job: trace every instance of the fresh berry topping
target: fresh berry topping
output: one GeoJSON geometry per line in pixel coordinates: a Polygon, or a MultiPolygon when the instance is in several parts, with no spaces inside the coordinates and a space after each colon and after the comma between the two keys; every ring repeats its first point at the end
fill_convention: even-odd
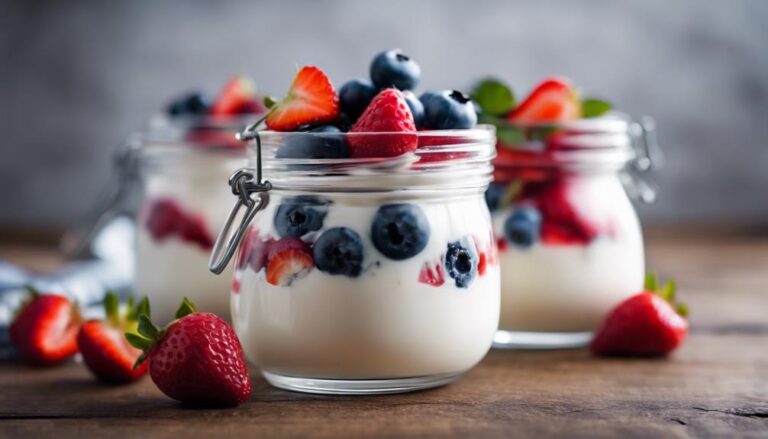
{"type": "Polygon", "coordinates": [[[610,312],[598,330],[590,346],[591,352],[597,355],[636,356],[664,356],[678,347],[684,339],[688,331],[687,310],[682,304],[675,304],[674,298],[676,287],[672,280],[659,289],[654,275],[649,275],[646,281],[645,291],[626,299],[610,312]]]}
{"type": "Polygon", "coordinates": [[[485,193],[485,200],[488,207],[491,212],[496,211],[500,207],[503,196],[506,190],[506,185],[502,183],[492,182],[488,187],[485,193]]]}
{"type": "Polygon", "coordinates": [[[371,227],[371,239],[376,249],[388,258],[396,260],[405,260],[418,254],[426,247],[430,234],[430,225],[426,216],[420,207],[415,204],[391,204],[380,206],[374,217],[371,227]]]}
{"type": "Polygon", "coordinates": [[[411,91],[404,91],[403,94],[413,117],[415,126],[418,131],[424,127],[425,119],[425,113],[424,106],[417,96],[411,91]]]}
{"type": "Polygon", "coordinates": [[[507,116],[508,120],[518,123],[552,122],[578,119],[580,116],[580,101],[575,90],[567,80],[558,78],[549,78],[540,83],[518,107],[507,116]]]}
{"type": "Polygon", "coordinates": [[[167,113],[172,116],[193,115],[204,115],[209,112],[212,104],[209,97],[199,92],[192,92],[173,101],[167,108],[167,113]]]}
{"type": "Polygon", "coordinates": [[[295,237],[300,237],[310,232],[320,230],[328,210],[328,201],[311,196],[297,196],[299,197],[287,198],[277,209],[273,221],[278,234],[282,237],[292,236],[295,237]]]}
{"type": "Polygon", "coordinates": [[[425,115],[425,127],[429,129],[443,130],[448,129],[469,129],[474,127],[477,122],[477,115],[474,105],[468,96],[456,90],[447,90],[437,93],[431,93],[422,95],[421,101],[424,105],[425,115]]]}
{"type": "Polygon", "coordinates": [[[127,332],[126,337],[133,346],[144,351],[137,361],[138,365],[148,359],[150,376],[159,389],[168,396],[185,404],[234,406],[244,401],[250,396],[252,388],[241,345],[233,329],[222,318],[210,313],[198,313],[186,297],[176,314],[177,319],[161,330],[152,323],[147,314],[139,314],[138,333],[127,332]]]}
{"type": "Polygon", "coordinates": [[[467,288],[476,277],[478,268],[479,257],[474,244],[471,239],[464,238],[459,241],[452,242],[448,244],[445,259],[445,267],[448,274],[454,281],[456,287],[463,288],[467,288]]]}
{"type": "Polygon", "coordinates": [[[507,240],[513,245],[520,248],[530,248],[539,238],[541,226],[541,214],[534,207],[522,206],[514,209],[504,223],[504,234],[507,240]]]}
{"type": "Polygon", "coordinates": [[[525,196],[533,200],[542,215],[541,234],[542,243],[554,245],[587,245],[600,234],[600,228],[587,219],[576,207],[572,201],[569,192],[569,182],[565,179],[556,179],[537,184],[526,184],[523,190],[525,196]]]}
{"type": "Polygon", "coordinates": [[[350,154],[346,139],[346,135],[338,128],[332,125],[324,125],[322,126],[313,128],[308,131],[317,135],[309,135],[304,133],[286,134],[285,144],[278,149],[276,153],[276,158],[304,159],[331,159],[348,158],[350,154]]]}
{"type": "Polygon", "coordinates": [[[353,120],[356,120],[365,110],[378,92],[375,86],[371,83],[367,81],[358,79],[354,79],[347,82],[342,86],[339,92],[339,100],[342,112],[353,120]]]}
{"type": "Polygon", "coordinates": [[[442,286],[445,282],[445,272],[441,261],[435,262],[425,262],[419,274],[418,281],[425,284],[433,286],[442,286]]]}
{"type": "Polygon", "coordinates": [[[392,157],[401,155],[415,150],[418,144],[413,117],[402,93],[395,89],[386,89],[378,94],[352,128],[349,133],[382,133],[378,135],[357,136],[353,134],[349,136],[351,156],[355,158],[378,157],[392,157]]]}
{"type": "Polygon", "coordinates": [[[364,255],[364,250],[361,238],[358,233],[349,228],[343,227],[337,227],[326,230],[318,239],[314,244],[313,251],[314,260],[318,269],[332,275],[344,275],[350,277],[357,277],[361,274],[364,255]]]}
{"type": "Polygon", "coordinates": [[[132,368],[142,352],[130,345],[123,334],[127,331],[136,331],[139,312],[148,312],[148,303],[145,297],[137,308],[130,300],[125,306],[121,308],[116,294],[108,293],[104,300],[106,320],[89,320],[82,325],[77,336],[77,342],[80,352],[87,367],[100,380],[112,383],[123,383],[133,381],[144,375],[147,370],[147,366],[144,362],[138,368],[132,368]]]}
{"type": "Polygon", "coordinates": [[[482,277],[485,273],[487,269],[488,261],[488,257],[486,253],[484,252],[480,252],[479,254],[478,269],[478,275],[482,277]]]}
{"type": "Polygon", "coordinates": [[[237,268],[241,269],[247,266],[251,267],[253,271],[258,272],[267,265],[268,258],[268,253],[271,246],[275,241],[271,238],[262,239],[258,231],[254,228],[249,228],[245,234],[237,263],[237,268]]]}
{"type": "Polygon", "coordinates": [[[257,113],[265,111],[265,109],[257,98],[255,86],[251,80],[242,76],[236,76],[230,80],[216,98],[210,111],[211,115],[218,116],[228,116],[240,114],[257,113]]]}
{"type": "Polygon", "coordinates": [[[194,243],[204,250],[209,250],[213,247],[214,239],[207,226],[205,219],[200,215],[187,212],[174,200],[166,198],[160,198],[151,202],[148,207],[145,223],[147,229],[156,241],[162,241],[173,236],[177,236],[185,241],[194,243]]]}
{"type": "Polygon", "coordinates": [[[9,333],[11,342],[22,358],[29,363],[37,365],[50,365],[59,363],[74,355],[77,351],[76,338],[81,321],[78,310],[66,297],[58,295],[41,295],[30,289],[30,298],[23,305],[10,326],[9,333]]]}
{"type": "Polygon", "coordinates": [[[420,78],[421,70],[417,63],[397,49],[379,53],[374,59],[370,67],[370,75],[373,82],[379,89],[394,87],[400,90],[410,90],[416,87],[420,78]]]}
{"type": "Polygon", "coordinates": [[[280,286],[290,286],[292,282],[296,279],[306,276],[314,266],[313,258],[309,246],[297,238],[293,237],[288,237],[275,242],[273,246],[271,246],[269,260],[266,271],[266,279],[269,284],[280,286]]]}
{"type": "Polygon", "coordinates": [[[292,131],[304,125],[312,125],[330,123],[334,122],[339,116],[339,100],[331,82],[322,70],[313,66],[305,66],[299,70],[285,98],[274,106],[266,118],[266,124],[268,128],[277,131],[292,131]]]}

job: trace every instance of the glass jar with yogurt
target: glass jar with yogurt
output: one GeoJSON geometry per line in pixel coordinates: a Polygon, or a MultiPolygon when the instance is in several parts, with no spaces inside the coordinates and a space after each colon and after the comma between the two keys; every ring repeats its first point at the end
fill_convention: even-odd
{"type": "Polygon", "coordinates": [[[491,176],[491,160],[494,154],[493,129],[417,132],[419,147],[416,152],[393,158],[355,159],[286,159],[281,152],[307,142],[344,142],[353,135],[357,142],[404,134],[358,133],[260,132],[252,149],[251,168],[259,168],[261,149],[266,183],[244,170],[229,180],[240,199],[219,239],[232,235],[226,247],[218,243],[211,257],[212,270],[220,272],[239,241],[231,299],[233,324],[249,360],[260,368],[268,382],[280,388],[313,393],[362,394],[406,392],[450,383],[479,362],[490,348],[498,324],[499,304],[499,269],[490,216],[483,195],[491,176]],[[242,206],[247,207],[236,233],[227,232],[242,206]]]}
{"type": "Polygon", "coordinates": [[[655,151],[650,122],[642,125],[618,114],[600,118],[524,125],[507,125],[499,127],[498,155],[495,161],[494,180],[485,196],[492,213],[502,277],[500,329],[495,338],[494,347],[539,348],[562,348],[584,346],[610,309],[626,298],[642,290],[645,268],[641,227],[627,191],[649,202],[655,193],[640,175],[652,165],[651,157],[655,151]]]}
{"type": "Polygon", "coordinates": [[[220,182],[245,164],[246,154],[244,143],[235,140],[235,134],[247,124],[242,117],[176,117],[155,119],[134,141],[134,152],[138,157],[143,192],[136,224],[135,278],[134,285],[135,294],[148,296],[152,305],[152,317],[163,324],[173,320],[175,311],[183,298],[188,297],[201,311],[212,312],[229,321],[229,296],[231,279],[213,275],[207,268],[208,257],[218,230],[224,222],[227,210],[231,203],[231,191],[220,182]]]}

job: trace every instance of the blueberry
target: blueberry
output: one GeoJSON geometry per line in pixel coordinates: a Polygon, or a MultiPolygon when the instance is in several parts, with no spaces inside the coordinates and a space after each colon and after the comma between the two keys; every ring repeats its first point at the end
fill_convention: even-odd
{"type": "Polygon", "coordinates": [[[491,212],[496,211],[500,207],[500,203],[505,191],[507,186],[501,183],[496,183],[494,182],[489,185],[485,193],[485,200],[488,207],[491,212]]]}
{"type": "Polygon", "coordinates": [[[420,100],[416,96],[413,92],[409,91],[405,91],[403,94],[411,112],[413,116],[416,128],[417,129],[421,129],[424,124],[425,115],[424,110],[424,106],[420,100]]]}
{"type": "Polygon", "coordinates": [[[445,266],[447,274],[454,280],[456,287],[463,288],[467,288],[477,276],[477,271],[479,258],[471,239],[463,239],[448,244],[445,259],[445,266]]]}
{"type": "Polygon", "coordinates": [[[532,207],[521,207],[514,210],[504,223],[504,233],[507,240],[512,244],[521,248],[527,248],[532,246],[539,238],[541,225],[541,215],[538,210],[532,207]]]}
{"type": "Polygon", "coordinates": [[[420,207],[412,204],[388,204],[380,207],[374,217],[371,227],[371,239],[376,249],[388,258],[396,260],[403,260],[415,256],[423,250],[429,240],[430,232],[430,225],[425,215],[420,207]]]}
{"type": "Polygon", "coordinates": [[[337,227],[326,230],[318,239],[313,246],[313,255],[315,263],[318,269],[332,275],[345,275],[349,277],[356,277],[360,275],[364,256],[363,251],[363,245],[359,234],[350,228],[342,227],[337,227]]]}
{"type": "Polygon", "coordinates": [[[377,89],[371,82],[359,79],[355,79],[347,82],[343,85],[339,91],[339,100],[342,112],[347,115],[352,119],[357,119],[364,111],[377,93],[377,89]]]}
{"type": "Polygon", "coordinates": [[[175,100],[168,106],[167,111],[170,116],[190,115],[202,115],[208,113],[212,105],[210,98],[199,92],[192,92],[175,100]]]}
{"type": "Polygon", "coordinates": [[[409,90],[415,88],[419,81],[421,72],[420,67],[411,58],[404,54],[399,50],[389,50],[378,54],[373,60],[370,69],[370,76],[375,86],[380,89],[392,87],[402,90],[409,90]]]}
{"type": "Polygon", "coordinates": [[[421,99],[425,109],[425,124],[427,128],[440,130],[447,129],[468,129],[474,127],[477,122],[477,115],[474,105],[469,97],[458,91],[454,90],[447,90],[437,93],[431,93],[423,95],[421,99]]]}
{"type": "Polygon", "coordinates": [[[326,125],[309,129],[308,132],[322,134],[315,136],[304,134],[294,134],[290,133],[286,134],[285,144],[278,149],[275,155],[276,158],[307,159],[327,159],[348,158],[350,154],[345,135],[339,128],[331,125],[326,125]]]}
{"type": "Polygon", "coordinates": [[[321,230],[327,211],[328,202],[311,196],[299,196],[286,199],[277,209],[273,221],[278,234],[282,237],[292,236],[293,237],[300,237],[312,231],[321,230]]]}

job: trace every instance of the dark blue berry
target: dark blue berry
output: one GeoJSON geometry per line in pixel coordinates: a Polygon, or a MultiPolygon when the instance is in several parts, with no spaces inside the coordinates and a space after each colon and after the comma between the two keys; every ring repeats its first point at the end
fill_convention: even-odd
{"type": "Polygon", "coordinates": [[[415,256],[423,250],[429,240],[430,232],[430,225],[425,215],[419,206],[411,204],[388,204],[380,207],[375,214],[371,227],[371,239],[376,249],[388,258],[396,260],[403,260],[415,256]]]}
{"type": "Polygon", "coordinates": [[[488,207],[491,212],[495,211],[500,207],[500,203],[505,192],[507,187],[507,185],[500,183],[496,183],[494,182],[489,185],[485,193],[485,200],[488,207]]]}
{"type": "Polygon", "coordinates": [[[421,129],[424,125],[425,117],[424,106],[420,100],[416,96],[413,92],[409,91],[405,91],[403,94],[411,112],[413,116],[415,124],[416,129],[421,129]]]}
{"type": "Polygon", "coordinates": [[[323,200],[310,196],[297,196],[299,197],[288,198],[278,207],[273,220],[274,225],[278,233],[282,237],[300,237],[310,232],[320,230],[327,212],[328,201],[323,200]]]}
{"type": "Polygon", "coordinates": [[[421,70],[417,63],[399,50],[389,50],[379,54],[374,58],[370,67],[370,76],[375,86],[380,89],[394,87],[400,90],[410,90],[416,87],[420,78],[421,70]]]}
{"type": "Polygon", "coordinates": [[[285,134],[285,143],[276,151],[275,158],[308,159],[327,159],[348,158],[350,154],[345,134],[337,127],[330,125],[326,125],[307,130],[310,133],[317,133],[320,135],[311,135],[300,133],[289,133],[285,134]]]}
{"type": "Polygon", "coordinates": [[[467,288],[477,276],[477,270],[479,258],[471,239],[464,239],[448,244],[445,259],[445,267],[448,274],[454,281],[456,287],[463,288],[467,288]]]}
{"type": "Polygon", "coordinates": [[[473,103],[469,97],[458,91],[454,90],[448,90],[437,93],[423,94],[421,99],[425,109],[425,124],[426,128],[439,130],[450,129],[468,129],[474,127],[477,122],[477,114],[473,103]]]}
{"type": "Polygon", "coordinates": [[[507,240],[512,244],[521,248],[527,248],[532,246],[538,239],[540,235],[541,221],[541,215],[538,210],[532,207],[520,207],[515,209],[505,221],[504,226],[504,233],[507,240]]]}
{"type": "Polygon", "coordinates": [[[326,230],[318,239],[313,246],[313,255],[315,263],[318,269],[332,275],[344,275],[350,277],[356,277],[360,275],[362,269],[364,254],[362,241],[359,234],[350,228],[342,227],[337,227],[326,230]]]}
{"type": "Polygon", "coordinates": [[[355,121],[364,111],[377,93],[377,89],[371,82],[358,79],[354,79],[347,82],[343,85],[339,91],[339,100],[342,112],[355,121]]]}
{"type": "Polygon", "coordinates": [[[194,92],[183,96],[175,100],[169,105],[167,111],[170,116],[190,115],[203,115],[208,113],[212,105],[210,98],[199,92],[194,92]]]}

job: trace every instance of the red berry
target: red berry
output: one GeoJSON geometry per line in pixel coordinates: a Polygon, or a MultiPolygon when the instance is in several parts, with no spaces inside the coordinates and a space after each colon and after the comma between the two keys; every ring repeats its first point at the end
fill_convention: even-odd
{"type": "Polygon", "coordinates": [[[34,293],[28,303],[24,304],[11,325],[9,331],[11,342],[23,359],[33,364],[40,365],[50,365],[59,363],[74,355],[77,351],[76,337],[81,322],[78,310],[66,297],[58,295],[38,295],[34,293]]]}
{"type": "Polygon", "coordinates": [[[258,113],[266,111],[257,98],[253,82],[248,78],[241,76],[236,76],[229,81],[215,100],[210,112],[215,116],[228,116],[249,113],[258,113]]]}
{"type": "Polygon", "coordinates": [[[580,102],[576,92],[567,80],[560,78],[548,78],[538,85],[520,105],[507,116],[508,121],[519,123],[553,122],[577,119],[581,117],[580,102]]]}
{"type": "Polygon", "coordinates": [[[418,281],[425,284],[433,286],[442,286],[445,282],[445,272],[441,260],[433,263],[429,262],[425,262],[420,272],[418,281]]]}
{"type": "Polygon", "coordinates": [[[275,241],[271,238],[262,239],[257,229],[253,228],[249,228],[244,237],[242,246],[237,263],[237,268],[241,269],[249,265],[256,273],[267,265],[269,250],[271,246],[275,241]]]}
{"type": "Polygon", "coordinates": [[[395,89],[386,89],[379,93],[372,101],[352,128],[348,137],[351,155],[353,158],[390,157],[398,156],[415,150],[419,144],[413,117],[402,92],[395,89]],[[379,135],[355,135],[355,133],[383,133],[379,135]]]}
{"type": "Polygon", "coordinates": [[[305,66],[299,70],[289,90],[288,95],[271,110],[265,121],[268,128],[277,131],[293,131],[303,125],[313,125],[334,122],[340,114],[339,100],[331,82],[322,70],[314,66],[305,66]]]}
{"type": "Polygon", "coordinates": [[[187,212],[173,199],[165,198],[159,198],[150,203],[147,210],[145,225],[155,240],[162,241],[172,236],[176,236],[187,242],[192,242],[207,251],[213,247],[214,239],[208,228],[204,217],[198,214],[187,212]]]}
{"type": "Polygon", "coordinates": [[[294,279],[302,277],[309,273],[314,266],[314,259],[309,251],[292,248],[288,248],[276,253],[270,260],[266,272],[266,278],[267,282],[273,285],[284,286],[290,285],[294,279]]]}
{"type": "Polygon", "coordinates": [[[556,179],[538,184],[529,184],[524,187],[524,196],[531,198],[542,215],[541,238],[543,243],[554,245],[587,245],[601,233],[600,228],[577,209],[572,198],[569,193],[569,182],[565,179],[556,179]]]}

